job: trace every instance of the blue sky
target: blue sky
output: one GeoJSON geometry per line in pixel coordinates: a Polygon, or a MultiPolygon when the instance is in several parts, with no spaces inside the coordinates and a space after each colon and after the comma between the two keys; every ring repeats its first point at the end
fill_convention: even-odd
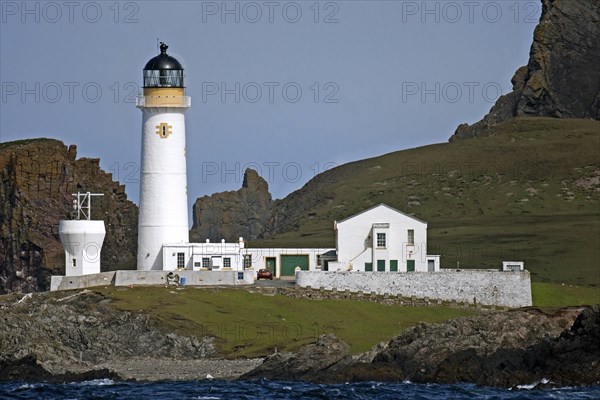
{"type": "Polygon", "coordinates": [[[541,11],[541,2],[535,1],[176,1],[117,1],[29,2],[1,0],[0,31],[0,141],[49,136],[78,146],[80,157],[100,157],[102,167],[127,185],[128,198],[138,202],[141,115],[132,102],[140,87],[144,63],[157,54],[157,38],[169,44],[169,53],[179,59],[185,67],[187,94],[192,97],[192,108],[186,111],[189,205],[199,196],[240,188],[244,167],[253,165],[269,182],[273,195],[280,199],[329,167],[408,148],[446,141],[460,122],[474,123],[486,113],[500,93],[511,91],[510,79],[518,67],[526,64],[533,33],[541,11]]]}

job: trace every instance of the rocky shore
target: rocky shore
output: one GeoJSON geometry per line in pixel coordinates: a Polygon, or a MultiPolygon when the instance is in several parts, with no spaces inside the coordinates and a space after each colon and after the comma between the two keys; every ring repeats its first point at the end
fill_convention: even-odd
{"type": "Polygon", "coordinates": [[[562,309],[548,315],[536,309],[491,313],[457,319],[440,324],[419,324],[388,342],[379,344],[368,352],[357,356],[351,356],[345,343],[332,335],[321,336],[317,342],[304,348],[296,354],[280,353],[267,357],[262,365],[240,378],[253,379],[299,380],[321,383],[337,383],[353,381],[400,381],[450,383],[471,382],[486,386],[507,387],[537,383],[546,387],[600,385],[600,307],[596,305],[582,309],[562,309]]]}
{"type": "Polygon", "coordinates": [[[208,374],[216,379],[232,379],[256,367],[263,359],[249,359],[231,360],[215,358],[216,352],[213,337],[202,337],[186,336],[164,330],[159,323],[142,312],[137,313],[123,312],[109,306],[112,300],[98,293],[85,290],[76,292],[61,292],[3,296],[0,300],[0,380],[12,380],[62,382],[105,378],[128,380],[183,380],[206,379],[208,374]]]}
{"type": "Polygon", "coordinates": [[[0,380],[67,382],[106,378],[117,380],[144,380],[255,379],[292,380],[322,383],[337,383],[355,381],[399,381],[453,383],[470,382],[488,386],[511,387],[541,382],[546,386],[573,386],[600,385],[600,305],[541,311],[535,308],[485,313],[437,324],[421,323],[361,354],[351,356],[348,344],[331,334],[321,336],[315,343],[305,346],[295,353],[278,352],[263,359],[219,359],[214,337],[188,336],[165,330],[164,325],[142,312],[125,312],[111,306],[112,299],[106,295],[87,290],[79,291],[0,296],[0,380]]]}

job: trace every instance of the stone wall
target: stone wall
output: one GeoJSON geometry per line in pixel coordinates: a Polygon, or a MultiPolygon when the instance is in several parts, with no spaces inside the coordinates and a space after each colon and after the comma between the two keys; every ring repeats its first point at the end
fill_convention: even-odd
{"type": "Polygon", "coordinates": [[[301,287],[320,288],[393,295],[397,296],[426,298],[469,303],[507,307],[523,307],[532,305],[530,276],[528,271],[516,272],[505,272],[494,270],[442,270],[438,272],[414,272],[410,273],[384,272],[354,272],[338,271],[334,272],[300,271],[296,273],[296,284],[301,287]]]}

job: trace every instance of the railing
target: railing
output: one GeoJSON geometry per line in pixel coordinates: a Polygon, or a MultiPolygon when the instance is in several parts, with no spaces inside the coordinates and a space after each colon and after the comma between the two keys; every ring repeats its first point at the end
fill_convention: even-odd
{"type": "Polygon", "coordinates": [[[136,107],[176,107],[187,108],[191,107],[191,96],[138,96],[136,99],[136,107]]]}

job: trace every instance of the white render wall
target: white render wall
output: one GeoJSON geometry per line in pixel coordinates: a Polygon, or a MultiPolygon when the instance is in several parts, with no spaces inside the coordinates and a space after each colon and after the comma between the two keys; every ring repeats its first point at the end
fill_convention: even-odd
{"type": "Polygon", "coordinates": [[[246,248],[243,253],[252,256],[252,267],[256,270],[267,268],[266,259],[272,257],[276,258],[276,266],[275,277],[281,277],[281,255],[304,255],[308,256],[309,264],[309,271],[314,271],[322,267],[318,267],[317,262],[317,256],[335,249],[327,248],[246,248]]]}
{"type": "Polygon", "coordinates": [[[52,276],[51,281],[51,291],[79,289],[92,287],[105,286],[153,286],[162,285],[195,286],[246,285],[253,284],[255,276],[252,271],[178,271],[173,274],[179,276],[179,282],[169,282],[167,271],[142,271],[121,270],[80,276],[52,276]],[[184,284],[181,278],[185,278],[184,284]]]}
{"type": "Polygon", "coordinates": [[[427,246],[427,224],[383,204],[336,223],[336,234],[338,262],[330,265],[332,268],[344,270],[365,271],[365,263],[372,263],[374,272],[377,270],[377,259],[386,261],[385,270],[390,272],[390,260],[398,260],[398,271],[407,271],[407,260],[415,260],[415,271],[427,271],[427,262],[426,258],[427,246]],[[386,232],[386,248],[376,248],[376,232],[386,232]],[[408,229],[414,230],[414,244],[408,244],[408,229]],[[377,226],[387,224],[389,228],[381,228],[377,226]]]}
{"type": "Polygon", "coordinates": [[[65,276],[76,276],[100,273],[101,268],[100,264],[101,254],[101,250],[106,231],[103,220],[61,220],[59,224],[59,233],[65,252],[65,276]]]}
{"type": "MultiPolygon", "coordinates": [[[[254,274],[250,271],[187,271],[176,271],[172,274],[179,276],[181,282],[181,278],[185,278],[185,284],[179,283],[183,286],[202,286],[225,285],[246,285],[254,283],[254,274]]],[[[143,285],[147,286],[168,284],[167,274],[172,273],[166,271],[130,271],[122,270],[116,272],[114,285],[117,286],[143,285]]]]}
{"type": "Polygon", "coordinates": [[[162,246],[166,243],[189,242],[188,212],[187,195],[185,121],[184,114],[185,108],[169,107],[141,107],[143,112],[142,145],[139,219],[138,226],[138,270],[163,270],[162,246]],[[171,134],[166,138],[161,138],[157,133],[157,126],[164,122],[171,126],[171,134]]]}
{"type": "Polygon", "coordinates": [[[209,242],[207,243],[191,243],[165,244],[163,248],[163,269],[166,271],[172,271],[177,269],[177,253],[184,253],[184,269],[199,271],[202,267],[202,258],[207,257],[211,259],[215,263],[210,265],[210,267],[216,269],[223,267],[223,258],[229,258],[231,262],[231,270],[243,270],[243,256],[242,252],[244,248],[243,242],[232,243],[220,242],[209,242]],[[221,258],[219,264],[217,264],[217,258],[221,258]]]}
{"type": "Polygon", "coordinates": [[[202,267],[202,258],[206,257],[211,258],[211,262],[217,261],[214,259],[219,257],[221,264],[217,265],[210,265],[213,270],[223,269],[222,262],[224,258],[229,258],[231,262],[231,270],[242,271],[244,268],[243,260],[246,255],[251,256],[251,265],[255,273],[260,269],[267,268],[266,258],[275,258],[276,264],[275,277],[281,277],[281,255],[304,255],[308,256],[309,264],[309,270],[312,271],[319,269],[317,262],[317,256],[332,250],[331,248],[245,248],[244,241],[234,243],[222,242],[192,243],[165,244],[162,253],[164,270],[169,271],[177,270],[177,253],[184,253],[184,269],[199,271],[202,267]]]}
{"type": "Polygon", "coordinates": [[[301,287],[321,288],[396,295],[423,297],[434,299],[510,307],[532,306],[530,275],[528,271],[516,272],[507,272],[495,270],[442,270],[438,272],[360,272],[356,271],[348,272],[324,272],[320,271],[312,272],[301,271],[296,273],[296,284],[301,287]]]}
{"type": "Polygon", "coordinates": [[[116,271],[111,271],[107,272],[97,273],[78,276],[51,276],[51,291],[69,290],[103,286],[114,286],[116,271]]]}

